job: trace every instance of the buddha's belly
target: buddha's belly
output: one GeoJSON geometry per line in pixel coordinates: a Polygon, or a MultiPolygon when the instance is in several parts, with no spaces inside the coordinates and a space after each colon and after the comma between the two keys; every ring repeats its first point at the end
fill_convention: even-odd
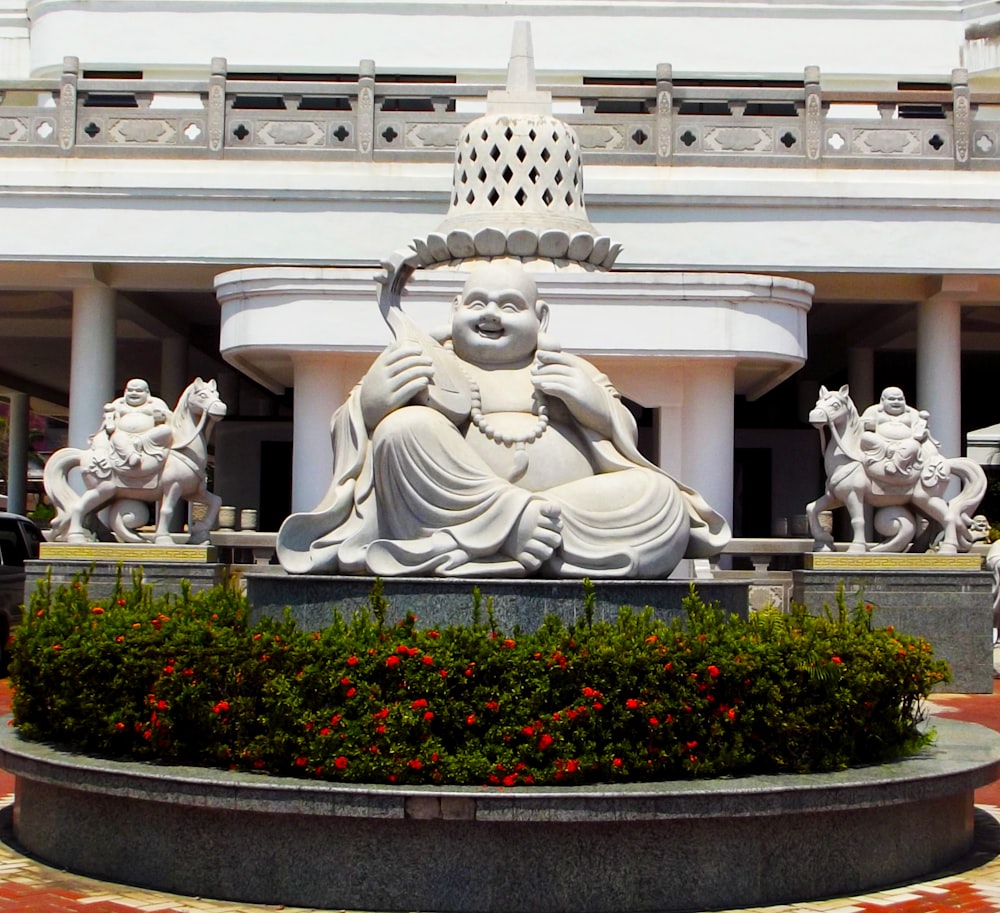
{"type": "MultiPolygon", "coordinates": [[[[557,423],[552,423],[536,441],[523,445],[528,461],[527,469],[524,475],[515,481],[518,486],[533,491],[542,491],[564,483],[591,476],[595,473],[583,443],[573,428],[557,423]]],[[[467,442],[501,478],[510,478],[514,470],[518,444],[500,444],[486,437],[471,423],[466,433],[467,442]]],[[[483,417],[498,433],[518,437],[526,437],[537,425],[537,416],[523,413],[491,413],[483,417]]]]}
{"type": "Polygon", "coordinates": [[[140,433],[148,431],[154,427],[154,418],[150,415],[138,412],[126,413],[120,416],[117,422],[117,428],[128,433],[140,433]]]}

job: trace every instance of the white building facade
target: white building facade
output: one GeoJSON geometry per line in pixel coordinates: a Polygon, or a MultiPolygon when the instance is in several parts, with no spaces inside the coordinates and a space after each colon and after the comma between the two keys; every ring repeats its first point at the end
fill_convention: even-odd
{"type": "Polygon", "coordinates": [[[678,290],[696,273],[743,274],[719,280],[718,351],[685,345],[685,334],[703,318],[694,308],[620,295],[604,313],[572,300],[553,306],[553,333],[606,369],[636,406],[648,454],[724,507],[738,535],[765,535],[821,491],[819,445],[804,419],[820,385],[848,383],[861,409],[891,382],[932,415],[932,430],[948,453],[961,453],[966,432],[1000,420],[989,393],[1000,336],[1000,22],[991,5],[970,0],[782,0],[773,3],[565,0],[467,3],[424,0],[0,0],[0,385],[11,406],[11,480],[17,476],[28,408],[68,420],[68,443],[80,447],[100,424],[101,408],[131,376],[143,376],[169,401],[194,374],[217,377],[232,412],[217,434],[215,489],[227,503],[260,510],[262,528],[275,528],[284,511],[311,507],[330,479],[329,415],[390,337],[378,315],[371,278],[381,257],[436,228],[448,209],[455,139],[503,79],[515,19],[531,22],[538,79],[581,138],[590,221],[623,247],[615,267],[631,273],[673,273],[678,290]],[[746,274],[785,277],[786,318],[754,324],[760,286],[746,274]],[[255,268],[288,267],[297,281],[264,304],[252,294],[255,268]]]}

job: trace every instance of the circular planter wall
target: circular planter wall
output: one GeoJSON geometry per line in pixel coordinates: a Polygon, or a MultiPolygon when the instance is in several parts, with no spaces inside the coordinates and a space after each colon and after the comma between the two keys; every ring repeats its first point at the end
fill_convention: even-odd
{"type": "Polygon", "coordinates": [[[552,913],[569,910],[615,913],[757,906],[859,892],[917,879],[959,858],[970,849],[973,837],[973,790],[1000,776],[1000,735],[979,726],[939,720],[937,744],[915,756],[888,765],[815,775],[789,775],[607,787],[539,789],[351,787],[230,772],[97,760],[22,741],[13,729],[0,726],[0,765],[16,775],[15,836],[31,852],[54,865],[100,878],[184,894],[250,902],[348,909],[552,913]]]}

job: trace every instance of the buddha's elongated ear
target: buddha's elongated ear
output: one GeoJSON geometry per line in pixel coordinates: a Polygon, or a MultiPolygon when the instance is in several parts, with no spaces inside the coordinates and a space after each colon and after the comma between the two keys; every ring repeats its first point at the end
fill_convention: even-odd
{"type": "Polygon", "coordinates": [[[543,299],[537,299],[535,306],[535,311],[540,323],[540,328],[543,332],[547,329],[549,320],[549,306],[543,299]]]}

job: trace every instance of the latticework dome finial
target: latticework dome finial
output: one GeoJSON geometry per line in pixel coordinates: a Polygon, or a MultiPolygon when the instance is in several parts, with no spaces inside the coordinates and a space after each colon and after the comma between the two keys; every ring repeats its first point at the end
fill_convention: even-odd
{"type": "Polygon", "coordinates": [[[552,115],[551,93],[537,91],[530,28],[526,21],[515,25],[506,89],[488,93],[487,114],[471,122],[461,134],[456,151],[451,201],[448,214],[441,226],[424,241],[413,242],[420,260],[426,265],[451,260],[504,256],[574,261],[599,268],[611,266],[620,248],[598,234],[586,216],[579,140],[571,127],[552,115]]]}

